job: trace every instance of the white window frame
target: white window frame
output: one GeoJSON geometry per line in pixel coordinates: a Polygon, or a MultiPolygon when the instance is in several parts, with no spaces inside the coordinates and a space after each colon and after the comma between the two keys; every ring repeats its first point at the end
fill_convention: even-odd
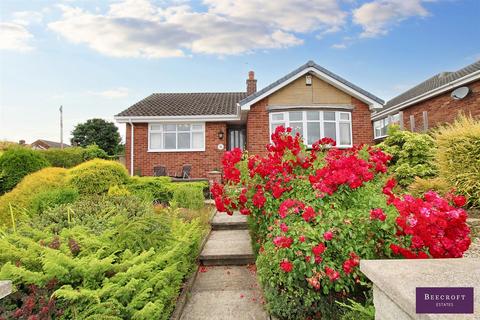
{"type": "Polygon", "coordinates": [[[388,135],[387,130],[388,132],[388,126],[392,123],[396,123],[400,121],[400,116],[402,116],[398,113],[387,116],[388,117],[384,118],[380,119],[373,122],[374,139],[379,139],[387,137],[388,135]],[[376,123],[381,123],[380,129],[380,133],[384,127],[385,129],[385,134],[383,134],[377,135],[376,129],[376,123]],[[397,118],[399,119],[394,119],[397,118]]]}
{"type": "Polygon", "coordinates": [[[148,152],[194,152],[205,151],[205,147],[206,143],[205,138],[205,122],[152,122],[148,124],[148,152]],[[190,132],[190,144],[192,144],[193,138],[193,132],[201,132],[203,133],[202,137],[203,141],[203,148],[176,149],[151,148],[151,133],[163,133],[163,129],[159,130],[152,130],[152,125],[160,125],[162,126],[167,124],[170,125],[176,125],[175,133],[176,133],[175,143],[177,146],[178,140],[178,125],[190,125],[190,131],[179,131],[182,132],[190,132]],[[192,125],[201,125],[203,129],[199,130],[192,130],[192,125]]]}
{"type": "MultiPolygon", "coordinates": [[[[302,112],[302,122],[304,137],[304,142],[310,149],[312,145],[307,144],[308,140],[308,128],[307,123],[316,122],[320,122],[320,138],[325,137],[324,132],[324,122],[328,122],[335,123],[336,134],[336,138],[335,140],[337,144],[336,147],[341,148],[349,148],[353,146],[352,114],[350,111],[336,111],[321,109],[310,109],[306,110],[299,110],[275,111],[269,113],[269,126],[270,138],[273,133],[272,129],[272,125],[277,124],[284,124],[285,128],[290,126],[289,116],[289,112],[302,112]],[[341,145],[340,142],[340,123],[348,123],[350,126],[350,144],[346,145],[347,144],[341,145]],[[319,120],[307,120],[307,112],[311,111],[315,111],[319,112],[319,120]],[[324,112],[335,112],[335,120],[324,120],[324,112]],[[283,114],[283,120],[273,120],[273,116],[279,114],[283,114]],[[349,114],[349,120],[340,120],[340,114],[349,114]]],[[[299,121],[291,121],[294,122],[301,122],[299,121]]]]}

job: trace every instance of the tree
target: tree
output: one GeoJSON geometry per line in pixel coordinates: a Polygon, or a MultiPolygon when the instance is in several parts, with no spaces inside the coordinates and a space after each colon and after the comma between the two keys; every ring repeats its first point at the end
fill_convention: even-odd
{"type": "Polygon", "coordinates": [[[102,119],[88,119],[85,123],[81,123],[76,126],[72,132],[73,137],[71,140],[72,145],[78,145],[84,147],[94,144],[98,145],[102,149],[110,155],[113,155],[117,152],[121,139],[118,129],[113,122],[109,122],[102,119]]]}

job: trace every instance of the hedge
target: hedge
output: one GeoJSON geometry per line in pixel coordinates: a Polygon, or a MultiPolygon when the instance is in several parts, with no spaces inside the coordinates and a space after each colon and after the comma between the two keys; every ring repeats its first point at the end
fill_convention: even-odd
{"type": "Polygon", "coordinates": [[[52,166],[57,167],[70,168],[80,164],[86,161],[91,160],[97,158],[103,159],[107,159],[108,157],[107,153],[95,145],[91,145],[85,148],[79,147],[72,147],[63,149],[53,148],[47,150],[43,150],[37,151],[41,154],[49,161],[52,166]]]}

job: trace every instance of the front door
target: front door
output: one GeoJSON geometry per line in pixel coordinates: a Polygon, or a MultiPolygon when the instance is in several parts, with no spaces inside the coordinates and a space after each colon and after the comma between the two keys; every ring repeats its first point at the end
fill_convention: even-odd
{"type": "Polygon", "coordinates": [[[228,138],[227,145],[227,150],[231,150],[235,148],[239,148],[243,150],[244,150],[246,142],[246,127],[244,126],[229,126],[227,132],[228,130],[227,140],[228,138]]]}

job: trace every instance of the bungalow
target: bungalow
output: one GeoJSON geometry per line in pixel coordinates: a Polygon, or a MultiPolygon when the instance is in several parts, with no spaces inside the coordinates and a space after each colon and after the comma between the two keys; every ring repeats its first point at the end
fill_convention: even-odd
{"type": "Polygon", "coordinates": [[[126,164],[131,174],[153,175],[155,166],[165,167],[168,174],[179,173],[184,163],[192,166],[191,176],[197,178],[206,178],[212,170],[221,169],[221,160],[223,153],[236,147],[247,149],[252,154],[261,154],[265,152],[265,145],[269,143],[271,134],[278,125],[292,127],[293,131],[301,133],[309,146],[322,137],[332,137],[340,148],[348,148],[354,144],[373,143],[373,132],[371,118],[373,112],[382,108],[384,101],[379,98],[313,62],[310,61],[259,91],[258,92],[253,70],[249,72],[245,92],[183,93],[155,93],[138,102],[115,116],[117,122],[126,124],[126,164]]]}
{"type": "Polygon", "coordinates": [[[460,112],[475,117],[480,117],[480,60],[474,63],[454,72],[441,72],[410,89],[387,102],[384,108],[373,113],[372,118],[374,122],[374,136],[376,141],[383,139],[387,134],[387,128],[390,123],[398,123],[402,128],[416,132],[425,131],[429,129],[445,123],[453,122],[460,112]]]}

